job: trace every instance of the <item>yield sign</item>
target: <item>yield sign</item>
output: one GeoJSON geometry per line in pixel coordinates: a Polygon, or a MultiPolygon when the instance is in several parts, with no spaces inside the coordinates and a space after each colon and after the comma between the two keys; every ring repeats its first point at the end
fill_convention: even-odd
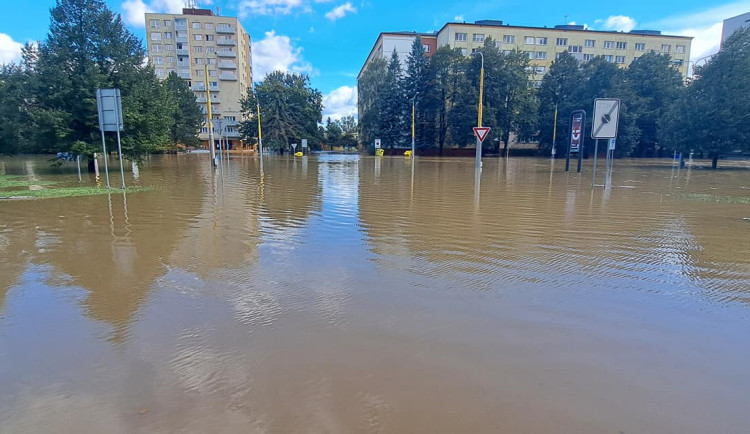
{"type": "Polygon", "coordinates": [[[490,130],[490,127],[473,127],[473,130],[475,135],[480,142],[483,142],[487,136],[490,130]]]}

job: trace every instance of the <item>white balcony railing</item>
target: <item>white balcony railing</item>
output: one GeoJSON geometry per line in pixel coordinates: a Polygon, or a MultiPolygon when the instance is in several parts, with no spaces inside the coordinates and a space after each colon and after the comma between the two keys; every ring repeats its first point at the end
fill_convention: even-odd
{"type": "Polygon", "coordinates": [[[236,53],[235,51],[231,51],[225,50],[227,51],[222,50],[218,50],[216,54],[220,57],[232,57],[232,58],[236,57],[236,53]]]}
{"type": "Polygon", "coordinates": [[[188,56],[189,54],[189,50],[187,49],[176,49],[176,54],[179,55],[184,56],[188,56]]]}
{"type": "Polygon", "coordinates": [[[236,63],[231,61],[222,61],[218,63],[218,67],[222,69],[236,69],[237,67],[236,63]]]}
{"type": "Polygon", "coordinates": [[[227,34],[234,34],[236,29],[232,26],[222,26],[216,28],[216,33],[227,34]]]}
{"type": "Polygon", "coordinates": [[[237,76],[233,74],[229,73],[223,73],[219,75],[220,80],[237,80],[237,76]]]}
{"type": "Polygon", "coordinates": [[[226,46],[236,46],[236,41],[227,39],[219,39],[216,41],[217,45],[226,46]]]}

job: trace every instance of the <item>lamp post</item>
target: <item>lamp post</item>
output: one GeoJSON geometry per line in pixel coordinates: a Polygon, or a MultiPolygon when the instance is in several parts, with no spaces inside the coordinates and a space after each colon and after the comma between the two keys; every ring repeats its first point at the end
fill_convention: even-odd
{"type": "Polygon", "coordinates": [[[259,155],[262,160],[262,154],[263,150],[262,145],[262,138],[261,119],[261,115],[260,106],[258,102],[257,106],[258,128],[258,135],[259,141],[258,145],[259,149],[259,155]]]}
{"type": "MultiPolygon", "coordinates": [[[[475,51],[472,55],[479,54],[481,59],[480,74],[479,96],[478,109],[478,127],[482,127],[483,92],[484,64],[483,54],[479,51],[475,51]]],[[[482,143],[477,136],[476,149],[475,165],[476,169],[481,168],[481,163],[482,143]]]]}
{"type": "Polygon", "coordinates": [[[554,159],[556,155],[556,133],[557,129],[558,107],[558,103],[556,103],[555,106],[554,116],[553,133],[552,147],[551,154],[551,158],[554,159]]]}

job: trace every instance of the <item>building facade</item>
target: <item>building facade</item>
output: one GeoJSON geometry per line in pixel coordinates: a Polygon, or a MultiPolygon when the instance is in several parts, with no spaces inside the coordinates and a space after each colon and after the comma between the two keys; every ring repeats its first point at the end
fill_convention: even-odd
{"type": "MultiPolygon", "coordinates": [[[[180,14],[168,14],[146,13],[145,18],[149,62],[154,66],[157,77],[164,79],[173,71],[183,78],[194,92],[204,114],[208,113],[207,104],[210,97],[213,120],[221,120],[214,123],[214,138],[217,143],[220,135],[227,139],[230,147],[236,149],[242,146],[237,124],[241,119],[241,99],[252,86],[252,58],[250,36],[235,17],[215,16],[211,10],[187,8],[180,14]]],[[[199,134],[204,146],[208,146],[208,128],[206,123],[199,134]]]]}
{"type": "MultiPolygon", "coordinates": [[[[483,20],[472,23],[447,23],[438,32],[423,34],[411,34],[411,42],[418,35],[424,39],[436,38],[436,48],[446,46],[460,49],[466,56],[481,49],[486,39],[491,37],[497,47],[503,51],[508,52],[517,49],[526,52],[531,60],[531,78],[538,83],[560,52],[568,51],[580,61],[587,61],[596,56],[603,56],[609,61],[625,68],[642,54],[652,51],[669,55],[672,59],[673,64],[683,76],[687,76],[692,37],[664,35],[659,31],[647,30],[633,30],[629,32],[601,31],[589,30],[579,25],[560,25],[549,28],[543,27],[511,26],[495,20],[483,20]]],[[[390,56],[389,47],[393,45],[401,53],[396,44],[388,44],[389,40],[400,38],[405,39],[409,33],[399,32],[380,34],[362,69],[364,72],[368,63],[379,56],[390,56]]]]}
{"type": "Polygon", "coordinates": [[[723,21],[721,41],[722,45],[725,40],[735,32],[741,28],[750,27],[750,12],[744,14],[727,19],[723,21]]]}

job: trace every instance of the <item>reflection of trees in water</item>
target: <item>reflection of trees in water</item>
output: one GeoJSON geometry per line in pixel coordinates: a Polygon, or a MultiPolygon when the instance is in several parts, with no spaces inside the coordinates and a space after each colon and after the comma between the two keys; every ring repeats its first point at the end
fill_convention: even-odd
{"type": "MultiPolygon", "coordinates": [[[[549,162],[536,159],[501,161],[487,160],[483,169],[479,205],[475,207],[473,195],[474,169],[468,162],[418,159],[412,197],[409,167],[397,159],[384,159],[377,169],[374,160],[364,159],[360,166],[360,217],[372,248],[384,265],[398,267],[409,261],[420,261],[418,273],[451,277],[456,275],[473,276],[485,283],[516,280],[553,285],[580,285],[582,274],[604,286],[671,291],[674,285],[707,287],[734,292],[747,283],[750,275],[747,259],[749,254],[737,258],[737,252],[749,252],[748,241],[728,238],[706,224],[718,210],[714,204],[698,206],[662,199],[669,188],[669,179],[652,170],[620,168],[613,182],[615,186],[629,185],[626,181],[648,179],[648,184],[632,183],[638,188],[619,188],[605,195],[601,188],[591,194],[590,181],[579,184],[576,178],[557,171],[550,180],[549,162]]],[[[739,234],[741,219],[737,218],[732,230],[739,234]]]]}
{"type": "Polygon", "coordinates": [[[270,158],[265,160],[264,167],[264,180],[263,199],[261,203],[262,215],[271,219],[273,224],[281,226],[298,226],[307,219],[310,213],[319,209],[321,188],[318,179],[318,164],[317,159],[307,158],[270,158]]]}
{"type": "MultiPolygon", "coordinates": [[[[90,292],[84,303],[88,315],[97,320],[112,324],[116,329],[115,339],[122,339],[128,323],[143,301],[149,287],[163,271],[165,260],[178,243],[189,222],[188,217],[196,214],[199,203],[194,197],[200,195],[204,187],[195,176],[191,167],[177,164],[174,159],[165,158],[163,171],[153,176],[164,176],[166,184],[174,183],[175,189],[133,194],[125,197],[121,194],[10,203],[15,218],[9,248],[3,250],[3,266],[17,276],[26,271],[28,263],[49,264],[58,274],[72,278],[65,285],[78,285],[90,292]]],[[[54,276],[51,285],[60,284],[54,276]]],[[[143,171],[144,179],[149,171],[143,171]]]]}

